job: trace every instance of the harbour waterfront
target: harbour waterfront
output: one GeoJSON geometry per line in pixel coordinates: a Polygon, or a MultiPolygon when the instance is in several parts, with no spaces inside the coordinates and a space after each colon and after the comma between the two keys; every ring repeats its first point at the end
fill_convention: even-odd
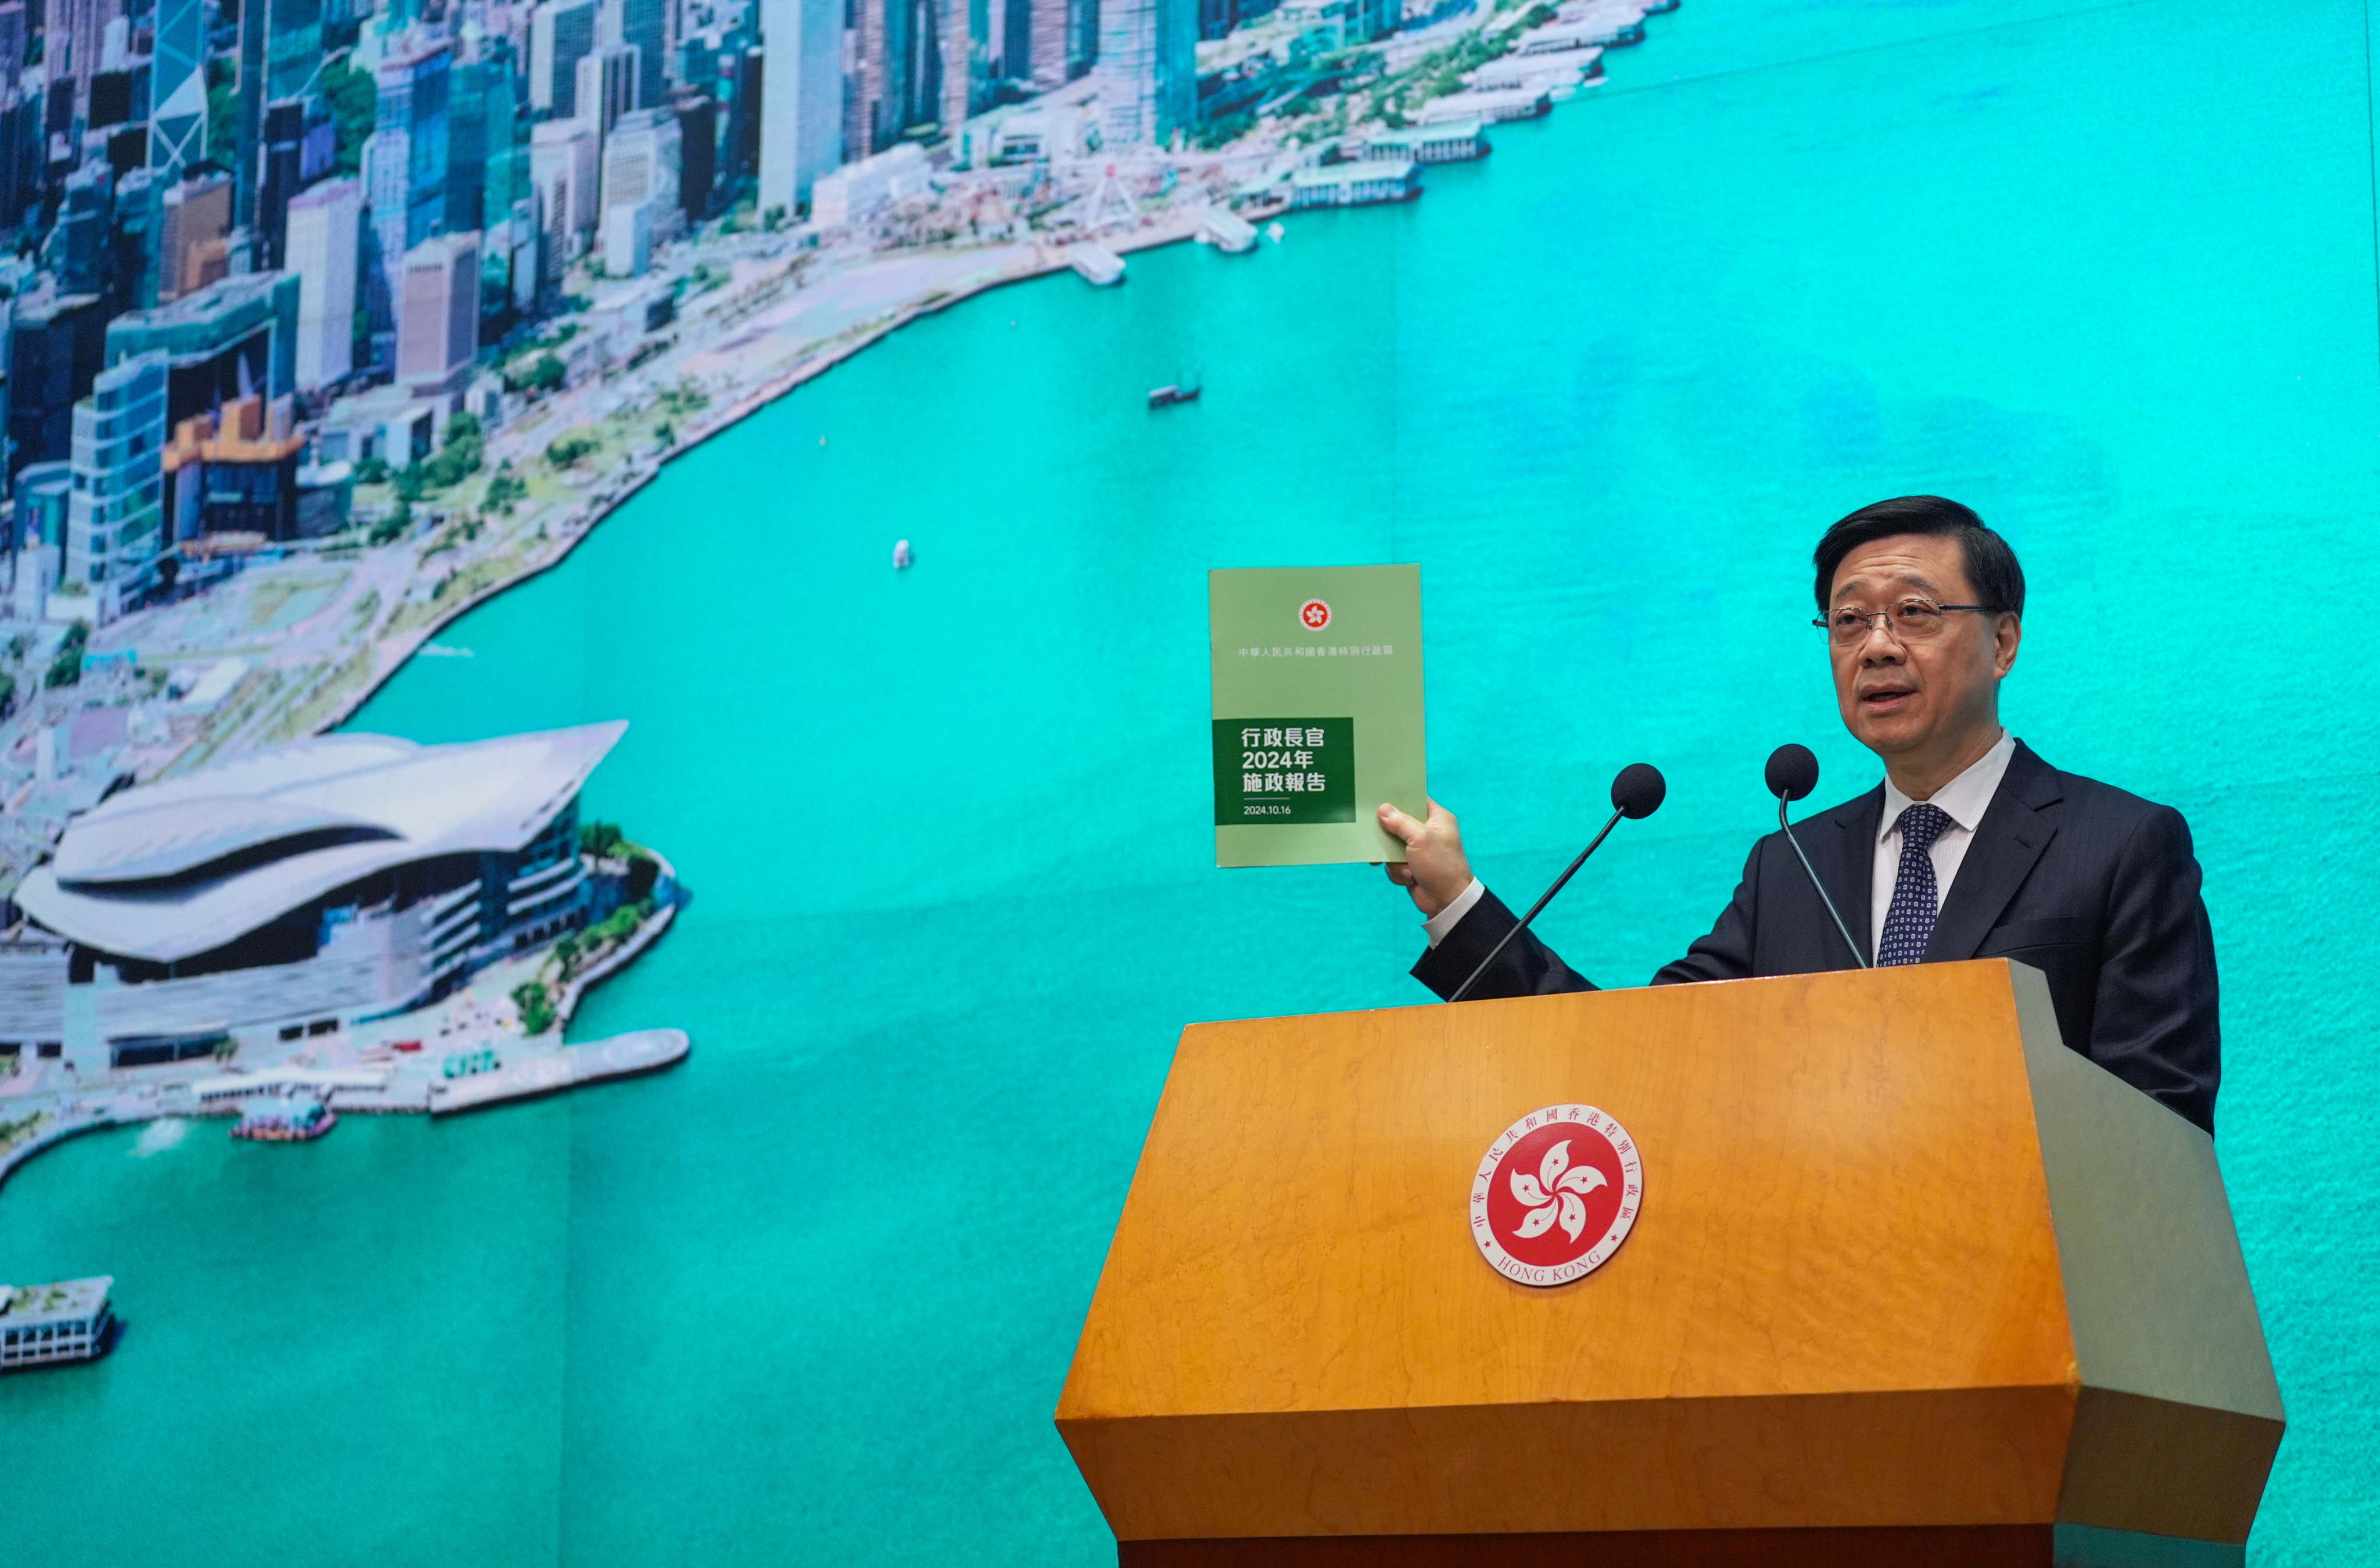
{"type": "Polygon", "coordinates": [[[0,1383],[13,1441],[108,1465],[59,1466],[11,1502],[16,1538],[59,1559],[271,1561],[313,1529],[373,1562],[1107,1562],[1111,1548],[1048,1419],[1176,1033],[1191,1018],[1415,1003],[1418,923],[1370,869],[1214,872],[1204,783],[1206,567],[1417,559],[1428,617],[1434,794],[1458,810],[1498,885],[1530,892],[1576,851],[1613,768],[1643,756],[1672,781],[1663,813],[1611,844],[1544,922],[1586,974],[1633,984],[1707,924],[1764,819],[1758,761],[1780,739],[1816,745],[1833,800],[1874,778],[1833,719],[1805,607],[1809,539],[1853,504],[1916,487],[1963,496],[2009,530],[2034,574],[2028,646],[2009,698],[2018,732],[2053,760],[2180,806],[2197,829],[2225,969],[2228,1064],[2219,1142],[2293,1422],[2251,1555],[2259,1562],[2349,1562],[2380,1549],[2365,1185],[2372,978],[2307,957],[2354,951],[2379,835],[2350,804],[2371,788],[2380,699],[2367,655],[2325,657],[2318,696],[2281,686],[2241,607],[2298,602],[2307,559],[2359,598],[2380,579],[2369,119],[2362,6],[2313,3],[2243,47],[2216,6],[1774,8],[1694,0],[1627,62],[1632,79],[1496,134],[1493,158],[1431,169],[1425,201],[1298,218],[1251,258],[1183,246],[1135,256],[1123,288],[1048,278],[926,319],[674,464],[558,567],[456,623],[352,722],[427,742],[625,717],[632,726],[585,803],[665,846],[695,896],[666,940],[583,1002],[574,1039],[680,1024],[702,1044],[671,1073],[451,1119],[353,1117],[316,1145],[90,1134],[30,1163],[0,1196],[0,1272],[28,1280],[112,1273],[124,1343],[99,1365],[0,1383]],[[1152,416],[1145,395],[1199,366],[1203,398],[1152,416]]]}

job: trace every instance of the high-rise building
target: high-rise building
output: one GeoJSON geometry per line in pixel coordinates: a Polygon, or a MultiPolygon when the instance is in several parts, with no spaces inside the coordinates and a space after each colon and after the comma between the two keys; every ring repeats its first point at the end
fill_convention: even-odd
{"type": "Polygon", "coordinates": [[[103,160],[92,159],[67,177],[55,223],[42,248],[42,261],[63,294],[115,295],[115,277],[113,237],[115,177],[113,170],[103,160]]]}
{"type": "Polygon", "coordinates": [[[637,53],[638,63],[635,108],[650,108],[660,104],[665,96],[671,0],[602,0],[603,5],[618,8],[618,35],[603,41],[625,45],[637,53]]]}
{"type": "Polygon", "coordinates": [[[698,91],[682,90],[674,101],[670,112],[676,116],[680,134],[679,200],[686,225],[697,225],[710,214],[717,164],[718,105],[713,98],[698,91]]]}
{"type": "Polygon", "coordinates": [[[405,257],[396,371],[398,382],[417,397],[450,395],[461,390],[478,351],[480,257],[477,233],[439,236],[415,248],[405,257]]]}
{"type": "Polygon", "coordinates": [[[574,119],[541,123],[535,128],[532,136],[533,184],[546,199],[546,224],[559,218],[568,237],[562,260],[574,258],[597,225],[600,206],[600,152],[595,132],[582,121],[574,119]],[[558,190],[560,201],[551,199],[558,190]]]}
{"type": "Polygon", "coordinates": [[[285,269],[298,278],[300,286],[295,359],[295,384],[301,390],[313,390],[344,379],[352,371],[354,322],[359,266],[358,237],[362,201],[360,182],[351,178],[324,181],[294,197],[288,207],[285,269]]]}
{"type": "Polygon", "coordinates": [[[19,549],[45,545],[61,551],[65,543],[72,485],[72,464],[63,459],[46,463],[29,465],[18,473],[12,487],[16,508],[16,544],[19,549]]]}
{"type": "Polygon", "coordinates": [[[856,99],[848,119],[856,140],[844,151],[852,159],[884,151],[902,139],[905,132],[939,123],[942,113],[944,9],[959,0],[855,0],[856,99]]]}
{"type": "Polygon", "coordinates": [[[377,71],[378,97],[374,132],[367,147],[366,190],[383,266],[387,270],[392,301],[402,299],[402,259],[415,247],[443,231],[446,221],[452,55],[450,45],[442,40],[384,56],[377,71]]]}
{"type": "Polygon", "coordinates": [[[98,72],[91,79],[86,131],[106,130],[125,124],[134,116],[135,76],[129,68],[98,72]]]}
{"type": "Polygon", "coordinates": [[[225,278],[196,293],[150,310],[128,312],[106,323],[106,361],[112,367],[156,350],[166,354],[169,363],[169,425],[198,415],[216,413],[226,404],[249,395],[262,396],[275,423],[286,419],[296,384],[296,357],[302,280],[289,273],[250,273],[225,278]]]}
{"type": "Polygon", "coordinates": [[[15,89],[18,73],[25,60],[29,35],[29,21],[25,0],[0,0],[0,62],[5,62],[5,67],[0,69],[0,89],[15,89]]]}
{"type": "Polygon", "coordinates": [[[203,157],[207,120],[205,63],[207,52],[205,0],[155,0],[148,163],[163,186],[176,182],[189,164],[203,157]]]}
{"type": "Polygon", "coordinates": [[[1197,0],[1102,0],[1099,62],[1103,140],[1108,147],[1163,143],[1196,123],[1197,0]]]}
{"type": "Polygon", "coordinates": [[[945,132],[953,130],[991,103],[990,64],[993,8],[991,0],[941,0],[940,53],[942,65],[940,122],[945,132]]]}
{"type": "Polygon", "coordinates": [[[530,188],[528,128],[513,42],[501,36],[480,40],[477,57],[468,68],[472,77],[471,91],[477,101],[479,160],[476,209],[465,214],[459,202],[450,199],[450,231],[480,230],[483,280],[493,298],[520,294],[519,269],[535,263],[521,253],[535,243],[534,222],[528,216],[530,188]]]}
{"type": "Polygon", "coordinates": [[[596,46],[597,0],[543,0],[531,14],[529,34],[528,103],[532,110],[559,119],[576,116],[577,64],[596,46]]]}
{"type": "Polygon", "coordinates": [[[359,315],[368,335],[364,366],[376,375],[393,374],[396,352],[397,313],[397,286],[401,278],[401,258],[393,262],[382,249],[381,230],[370,221],[369,164],[367,159],[365,220],[359,224],[358,240],[359,258],[358,283],[359,315]]]}
{"type": "Polygon", "coordinates": [[[492,150],[489,118],[491,94],[508,100],[510,79],[509,62],[500,58],[457,60],[450,72],[449,145],[442,232],[456,233],[481,229],[487,188],[487,161],[492,150]]]}
{"type": "Polygon", "coordinates": [[[114,205],[114,262],[118,296],[126,309],[148,309],[156,305],[162,273],[163,187],[153,170],[139,166],[118,176],[114,205]]]}
{"type": "Polygon", "coordinates": [[[112,307],[97,296],[53,296],[43,300],[17,303],[9,322],[7,458],[12,474],[30,463],[65,461],[70,454],[72,407],[90,395],[97,375],[104,368],[106,335],[112,307]]]}
{"type": "MultiPolygon", "coordinates": [[[[253,261],[263,152],[262,119],[271,0],[250,0],[237,6],[237,61],[231,107],[234,150],[233,249],[242,259],[238,270],[247,271],[253,261]]],[[[210,137],[221,135],[211,124],[210,137]]],[[[210,121],[215,117],[211,104],[210,121]]]]}
{"type": "Polygon", "coordinates": [[[577,62],[577,118],[591,127],[599,140],[608,135],[619,117],[637,107],[640,60],[638,51],[625,44],[601,45],[577,62]]]}
{"type": "Polygon", "coordinates": [[[660,244],[678,232],[685,223],[680,196],[682,133],[674,113],[665,110],[638,110],[622,117],[604,144],[602,197],[607,225],[613,210],[633,205],[647,209],[646,225],[650,243],[660,244]]]}
{"type": "Polygon", "coordinates": [[[105,39],[111,24],[124,19],[124,0],[50,0],[43,29],[48,79],[71,82],[73,118],[87,119],[91,79],[103,67],[106,55],[105,39]]]}
{"type": "Polygon", "coordinates": [[[1097,67],[1103,25],[1101,0],[1069,0],[1067,74],[1070,80],[1085,76],[1097,67]]]}
{"type": "MultiPolygon", "coordinates": [[[[0,92],[0,228],[15,228],[28,209],[39,201],[38,176],[42,161],[42,94],[36,91],[24,92],[0,92]]],[[[0,15],[6,15],[8,5],[0,5],[0,15]]]]}
{"type": "Polygon", "coordinates": [[[323,0],[256,0],[270,6],[265,95],[269,99],[295,98],[314,91],[323,55],[323,0]]]}
{"type": "MultiPolygon", "coordinates": [[[[808,205],[813,182],[844,162],[843,0],[763,0],[762,21],[766,65],[760,108],[758,203],[762,212],[782,206],[789,214],[808,205]]],[[[862,0],[863,6],[882,4],[882,0],[862,0]]]]}
{"type": "Polygon", "coordinates": [[[160,229],[157,298],[163,303],[197,291],[229,273],[233,182],[224,174],[210,172],[188,176],[163,191],[160,229]]]}
{"type": "Polygon", "coordinates": [[[1020,82],[1030,81],[1031,0],[992,0],[993,23],[992,72],[995,80],[1020,82]]]}
{"type": "Polygon", "coordinates": [[[641,276],[650,266],[652,209],[646,203],[625,203],[606,208],[601,234],[603,271],[610,276],[625,278],[641,276]]]}
{"type": "Polygon", "coordinates": [[[259,263],[267,269],[284,266],[287,206],[297,194],[329,172],[334,161],[335,128],[323,99],[310,94],[305,97],[278,100],[267,105],[264,119],[264,149],[258,213],[259,263]]]}
{"type": "MultiPolygon", "coordinates": [[[[757,176],[759,166],[766,61],[761,48],[752,47],[733,55],[734,80],[729,84],[728,124],[723,148],[724,179],[731,185],[757,176]]],[[[845,101],[847,80],[839,70],[835,91],[838,101],[845,101]]],[[[837,130],[847,136],[848,103],[844,103],[845,122],[837,130]]],[[[731,67],[722,59],[722,79],[731,67]]]]}
{"type": "MultiPolygon", "coordinates": [[[[516,201],[509,220],[513,249],[510,262],[510,298],[516,310],[526,313],[534,308],[546,278],[543,259],[545,237],[538,214],[540,210],[533,185],[528,185],[531,194],[516,201]]],[[[528,166],[524,156],[523,168],[528,166]]]]}
{"type": "Polygon", "coordinates": [[[88,588],[100,622],[112,620],[154,580],[164,520],[162,459],[167,433],[168,372],[166,355],[153,351],[130,358],[99,373],[90,395],[73,406],[71,456],[74,488],[69,497],[63,580],[88,588]]]}

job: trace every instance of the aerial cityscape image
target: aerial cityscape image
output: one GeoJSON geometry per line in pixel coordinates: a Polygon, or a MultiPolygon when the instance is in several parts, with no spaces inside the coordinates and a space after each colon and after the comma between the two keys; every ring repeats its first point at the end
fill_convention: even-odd
{"type": "Polygon", "coordinates": [[[1883,495],[1957,496],[2022,553],[2033,595],[2000,711],[2027,747],[2187,816],[2222,971],[2227,1064],[2214,1144],[2289,1421],[2245,1548],[2173,1563],[2380,1563],[2380,1228],[2370,1224],[2373,969],[2317,959],[2379,895],[2380,668],[2356,637],[2284,650],[2249,634],[2380,590],[2380,297],[2369,0],[2310,0],[2263,15],[2188,0],[0,0],[0,1430],[18,1464],[0,1554],[29,1563],[1110,1563],[1121,1534],[1051,1421],[1185,1025],[1430,1003],[1408,971],[1439,938],[1370,864],[1216,868],[1207,578],[1210,569],[1420,564],[1430,796],[1461,814],[1478,874],[1518,910],[1595,833],[1612,770],[1648,758],[1668,776],[1662,814],[1615,837],[1533,928],[1604,986],[1638,987],[1706,930],[1779,805],[1757,784],[1771,747],[1806,741],[1837,800],[1880,776],[1839,718],[1808,598],[1810,548],[1829,521],[1883,495]]]}

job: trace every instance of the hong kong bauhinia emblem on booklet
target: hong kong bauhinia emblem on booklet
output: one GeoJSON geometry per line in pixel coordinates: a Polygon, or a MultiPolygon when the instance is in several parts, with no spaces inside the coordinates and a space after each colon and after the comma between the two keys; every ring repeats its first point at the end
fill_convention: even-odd
{"type": "Polygon", "coordinates": [[[1633,1140],[1618,1122],[1591,1105],[1558,1104],[1532,1112],[1512,1124],[1492,1143],[1478,1168],[1471,1193],[1470,1222],[1475,1241],[1489,1263],[1508,1278],[1530,1286],[1555,1286],[1580,1279],[1608,1261],[1630,1232],[1643,1201],[1642,1161],[1633,1140]]]}

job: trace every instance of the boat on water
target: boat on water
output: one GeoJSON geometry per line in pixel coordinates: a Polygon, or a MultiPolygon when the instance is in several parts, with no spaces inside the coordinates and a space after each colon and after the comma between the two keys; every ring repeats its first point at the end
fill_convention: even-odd
{"type": "Polygon", "coordinates": [[[1197,400],[1203,390],[1202,383],[1196,381],[1170,383],[1152,389],[1148,395],[1148,405],[1152,410],[1197,400]]]}
{"type": "Polygon", "coordinates": [[[1067,259],[1072,269],[1095,286],[1110,286],[1123,281],[1127,265],[1123,258],[1102,246],[1089,242],[1081,242],[1067,248],[1067,259]]]}
{"type": "Polygon", "coordinates": [[[913,556],[909,541],[905,538],[896,541],[892,555],[892,564],[895,570],[905,570],[913,564],[913,556]]]}
{"type": "Polygon", "coordinates": [[[307,1141],[324,1136],[338,1121],[335,1113],[321,1097],[307,1093],[261,1097],[247,1103],[230,1135],[235,1137],[263,1141],[307,1141]]]}

